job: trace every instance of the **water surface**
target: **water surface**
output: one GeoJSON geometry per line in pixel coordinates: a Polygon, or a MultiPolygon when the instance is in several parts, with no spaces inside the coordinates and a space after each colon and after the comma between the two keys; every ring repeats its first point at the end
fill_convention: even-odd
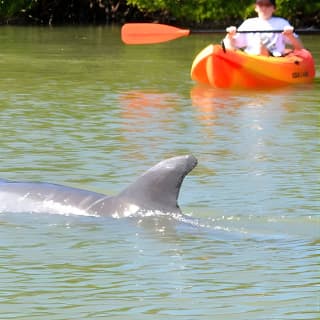
{"type": "Polygon", "coordinates": [[[220,36],[193,36],[162,44],[146,46],[126,46],[121,43],[119,28],[27,28],[1,27],[0,32],[1,47],[0,58],[0,172],[1,178],[53,182],[115,195],[145,170],[166,157],[192,153],[199,159],[199,165],[185,180],[180,196],[180,204],[187,217],[181,221],[169,216],[131,218],[122,220],[81,216],[0,213],[0,313],[2,319],[99,319],[109,317],[113,319],[273,319],[319,319],[319,116],[320,94],[319,67],[320,48],[318,36],[306,36],[302,39],[317,61],[317,77],[314,84],[268,91],[230,91],[198,86],[189,77],[190,64],[195,55],[211,41],[218,42],[220,36]]]}

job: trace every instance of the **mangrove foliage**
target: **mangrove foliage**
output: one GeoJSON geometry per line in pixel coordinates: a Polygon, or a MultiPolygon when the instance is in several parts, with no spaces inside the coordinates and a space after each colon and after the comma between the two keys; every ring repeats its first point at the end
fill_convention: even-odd
{"type": "MultiPolygon", "coordinates": [[[[204,27],[221,26],[240,23],[243,19],[254,15],[254,0],[151,0],[38,0],[0,0],[0,23],[5,24],[42,24],[46,25],[55,24],[103,24],[145,21],[151,21],[181,25],[204,27]]],[[[277,14],[288,19],[295,27],[310,27],[319,28],[320,20],[320,0],[307,1],[303,0],[277,0],[277,14]]]]}

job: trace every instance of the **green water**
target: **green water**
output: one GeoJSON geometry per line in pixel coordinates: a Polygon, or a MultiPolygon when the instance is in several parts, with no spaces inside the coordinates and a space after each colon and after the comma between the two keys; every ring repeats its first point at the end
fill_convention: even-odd
{"type": "Polygon", "coordinates": [[[220,36],[201,35],[151,46],[126,46],[120,42],[120,28],[44,28],[0,27],[0,177],[13,180],[32,180],[58,183],[115,195],[145,170],[164,158],[190,152],[198,158],[199,164],[184,182],[180,196],[180,204],[184,212],[196,219],[178,221],[165,217],[130,218],[121,220],[80,216],[0,213],[0,319],[170,319],[301,319],[319,319],[319,157],[320,53],[319,36],[304,36],[303,41],[313,54],[317,64],[317,77],[314,84],[265,92],[238,92],[198,87],[189,77],[190,64],[195,55],[211,41],[218,42],[220,36]]]}

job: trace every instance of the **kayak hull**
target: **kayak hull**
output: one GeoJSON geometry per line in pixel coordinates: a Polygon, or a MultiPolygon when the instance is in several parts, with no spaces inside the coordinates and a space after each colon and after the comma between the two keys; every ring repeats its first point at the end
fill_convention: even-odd
{"type": "Polygon", "coordinates": [[[313,58],[310,52],[304,49],[300,50],[296,50],[284,57],[269,57],[247,54],[239,50],[225,50],[219,45],[209,45],[200,52],[194,60],[191,69],[191,78],[195,81],[219,88],[269,88],[297,84],[308,83],[312,82],[315,76],[315,67],[313,58]]]}

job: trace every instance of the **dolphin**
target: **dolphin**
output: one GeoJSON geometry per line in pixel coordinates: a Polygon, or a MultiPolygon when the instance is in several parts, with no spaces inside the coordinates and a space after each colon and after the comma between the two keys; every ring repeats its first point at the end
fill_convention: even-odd
{"type": "Polygon", "coordinates": [[[155,211],[164,213],[181,214],[181,210],[178,204],[178,199],[180,188],[185,177],[197,164],[197,159],[192,155],[185,155],[167,159],[160,162],[145,172],[134,182],[116,196],[110,196],[94,192],[56,184],[43,182],[23,182],[11,181],[0,179],[0,212],[16,212],[80,214],[84,215],[103,216],[108,216],[116,218],[120,218],[134,215],[140,213],[151,211],[155,211]]]}

